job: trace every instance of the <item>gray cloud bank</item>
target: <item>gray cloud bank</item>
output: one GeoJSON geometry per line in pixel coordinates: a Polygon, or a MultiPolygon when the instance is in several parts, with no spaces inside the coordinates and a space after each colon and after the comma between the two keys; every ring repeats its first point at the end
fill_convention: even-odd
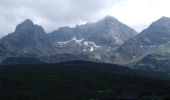
{"type": "Polygon", "coordinates": [[[16,25],[26,19],[29,18],[35,22],[37,24],[39,24],[43,26],[47,32],[51,31],[58,28],[59,27],[67,25],[71,26],[77,24],[85,22],[89,22],[98,20],[101,16],[106,16],[104,15],[100,15],[100,12],[105,9],[112,6],[121,0],[1,0],[0,3],[0,36],[3,36],[10,32],[14,31],[16,25]]]}

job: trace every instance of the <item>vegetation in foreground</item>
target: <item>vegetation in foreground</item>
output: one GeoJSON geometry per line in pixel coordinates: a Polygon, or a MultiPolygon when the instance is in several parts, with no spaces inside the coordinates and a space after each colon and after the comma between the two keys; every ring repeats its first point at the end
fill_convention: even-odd
{"type": "MultiPolygon", "coordinates": [[[[170,81],[166,78],[164,79],[160,77],[158,78],[156,73],[136,71],[120,66],[116,65],[97,63],[78,61],[73,62],[69,62],[56,64],[50,64],[28,65],[0,65],[0,100],[169,100],[168,96],[170,93],[170,81]]],[[[163,73],[159,73],[159,76],[164,75],[163,73]]]]}

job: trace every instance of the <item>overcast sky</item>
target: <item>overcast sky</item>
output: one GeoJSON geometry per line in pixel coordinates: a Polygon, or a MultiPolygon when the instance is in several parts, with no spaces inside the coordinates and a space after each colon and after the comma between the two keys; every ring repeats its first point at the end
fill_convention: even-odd
{"type": "Polygon", "coordinates": [[[170,17],[170,11],[169,13],[170,7],[170,0],[0,0],[0,37],[1,37],[15,30],[16,25],[28,18],[32,20],[35,23],[43,26],[46,32],[51,32],[49,31],[55,30],[59,27],[64,26],[73,26],[77,24],[80,24],[88,22],[93,22],[98,20],[102,18],[107,15],[110,15],[115,17],[122,22],[137,30],[138,31],[140,31],[145,28],[152,22],[158,19],[163,16],[165,16],[170,17]]]}

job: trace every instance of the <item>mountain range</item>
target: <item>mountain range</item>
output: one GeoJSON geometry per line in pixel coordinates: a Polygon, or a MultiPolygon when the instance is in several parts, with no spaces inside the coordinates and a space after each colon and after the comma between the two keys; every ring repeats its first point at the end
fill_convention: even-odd
{"type": "MultiPolygon", "coordinates": [[[[117,48],[121,45],[126,41],[131,38],[137,34],[137,32],[126,25],[117,20],[117,19],[110,16],[107,16],[101,20],[94,23],[88,23],[84,25],[80,25],[75,27],[76,28],[64,27],[60,28],[57,30],[47,34],[41,26],[37,25],[36,25],[29,19],[26,20],[17,26],[14,32],[9,34],[1,39],[0,40],[1,47],[1,51],[5,53],[0,57],[2,62],[5,58],[13,57],[36,57],[44,59],[44,57],[50,58],[54,58],[55,55],[60,56],[58,55],[67,54],[72,54],[72,56],[83,55],[88,55],[87,59],[85,60],[102,61],[106,55],[107,56],[113,50],[117,48]]],[[[81,59],[76,59],[79,60],[81,59]]]]}
{"type": "Polygon", "coordinates": [[[19,64],[21,60],[21,64],[25,62],[28,63],[32,60],[24,60],[24,62],[22,60],[21,58],[26,59],[31,59],[35,58],[37,62],[50,63],[54,63],[67,61],[78,60],[90,61],[99,62],[112,63],[122,65],[126,65],[130,67],[140,69],[153,68],[157,68],[155,63],[152,62],[157,61],[162,63],[162,59],[167,61],[165,65],[168,66],[170,65],[169,57],[166,56],[170,54],[170,18],[166,17],[163,17],[154,22],[146,29],[145,29],[140,33],[136,32],[135,30],[124,24],[115,18],[110,16],[106,16],[106,17],[98,21],[93,23],[89,23],[82,25],[78,25],[73,28],[69,27],[62,27],[50,33],[46,33],[42,27],[33,23],[30,19],[25,20],[25,21],[18,25],[16,27],[15,31],[0,39],[0,60],[2,64],[6,64],[15,63],[19,64]],[[15,59],[20,59],[18,60],[13,60],[15,59]],[[150,60],[155,60],[151,62],[150,60]]]}

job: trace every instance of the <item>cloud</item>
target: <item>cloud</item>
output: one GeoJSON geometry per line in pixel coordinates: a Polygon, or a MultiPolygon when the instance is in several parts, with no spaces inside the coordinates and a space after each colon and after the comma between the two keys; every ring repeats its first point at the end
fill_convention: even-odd
{"type": "Polygon", "coordinates": [[[116,3],[120,1],[121,0],[100,0],[102,1],[96,0],[1,0],[0,3],[0,10],[1,14],[0,23],[4,23],[0,25],[0,32],[2,36],[6,34],[7,33],[11,32],[15,29],[15,25],[16,25],[26,19],[29,18],[32,20],[37,24],[39,24],[43,26],[47,32],[57,29],[59,27],[67,25],[72,26],[80,23],[97,20],[98,19],[98,14],[102,9],[107,8],[112,6],[116,3]]]}
{"type": "Polygon", "coordinates": [[[169,14],[170,5],[169,7],[170,1],[168,0],[124,0],[114,5],[111,9],[107,9],[109,10],[104,12],[107,12],[104,14],[111,14],[111,15],[116,17],[117,18],[121,21],[125,23],[139,31],[140,31],[145,28],[149,25],[154,21],[158,19],[163,16],[170,17],[170,12],[169,14]]]}
{"type": "Polygon", "coordinates": [[[152,22],[158,19],[163,16],[165,16],[170,17],[170,12],[169,14],[170,5],[169,7],[170,1],[168,0],[99,0],[47,0],[1,0],[0,3],[0,36],[3,36],[10,32],[14,31],[16,25],[20,23],[26,19],[29,18],[35,22],[35,23],[43,26],[47,32],[49,32],[58,28],[58,27],[65,26],[73,26],[77,24],[89,22],[93,22],[100,19],[106,15],[110,15],[115,17],[119,20],[137,30],[140,31],[145,28],[152,22]]]}

